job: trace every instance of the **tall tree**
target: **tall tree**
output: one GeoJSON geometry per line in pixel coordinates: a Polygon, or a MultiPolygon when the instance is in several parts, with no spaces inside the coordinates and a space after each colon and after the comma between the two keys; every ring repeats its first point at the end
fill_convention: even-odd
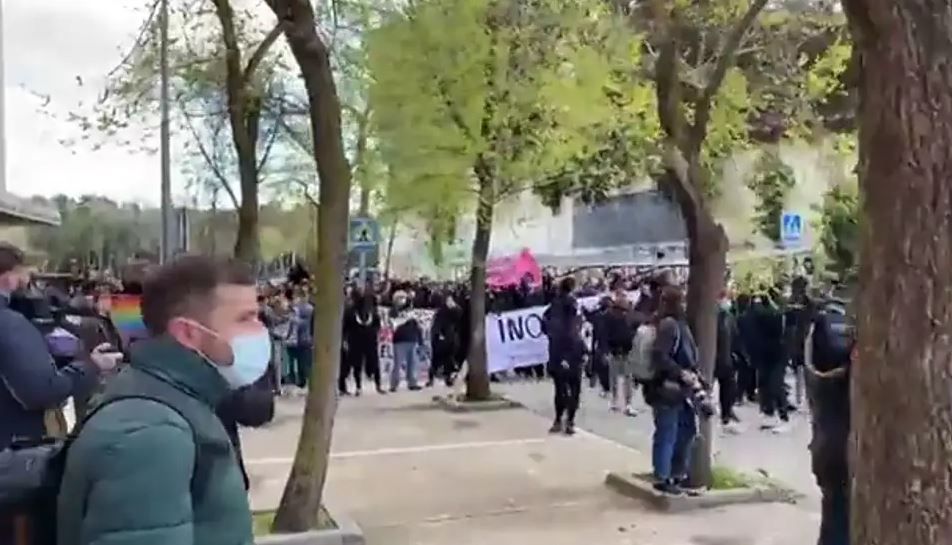
{"type": "Polygon", "coordinates": [[[852,368],[852,543],[863,545],[938,545],[952,542],[952,482],[949,477],[949,461],[952,457],[952,335],[952,183],[952,152],[947,144],[952,138],[952,3],[948,0],[843,0],[861,67],[859,79],[859,181],[862,207],[857,365],[852,368]]]}
{"type": "Polygon", "coordinates": [[[327,473],[336,404],[336,382],[342,338],[343,286],[347,240],[351,173],[345,154],[341,130],[341,110],[328,47],[318,33],[316,15],[310,0],[264,0],[275,15],[301,73],[307,94],[313,156],[320,182],[317,236],[317,254],[315,316],[315,359],[295,459],[274,522],[275,531],[299,532],[312,529],[317,522],[327,473]]]}
{"type": "MultiPolygon", "coordinates": [[[[239,220],[235,246],[235,256],[250,261],[257,259],[259,251],[258,228],[259,186],[264,168],[279,137],[278,122],[284,113],[281,108],[294,87],[273,45],[281,34],[276,27],[260,28],[253,11],[234,9],[230,0],[203,0],[197,2],[171,1],[170,75],[173,120],[186,137],[186,157],[199,160],[199,165],[184,163],[197,182],[220,185],[236,209],[239,220]]],[[[141,136],[141,130],[151,133],[147,119],[158,112],[159,44],[157,0],[148,3],[147,14],[136,40],[117,67],[108,74],[103,91],[95,104],[82,107],[71,115],[84,131],[84,138],[93,140],[97,148],[103,138],[124,145],[152,148],[141,136]],[[130,127],[139,131],[134,139],[124,131],[130,127]]]]}
{"type": "Polygon", "coordinates": [[[468,358],[467,397],[475,401],[489,398],[490,390],[485,346],[486,262],[490,247],[494,209],[499,202],[528,188],[550,183],[568,161],[579,155],[614,112],[604,88],[616,59],[638,54],[626,33],[613,33],[617,22],[599,1],[428,0],[412,4],[404,14],[392,18],[369,38],[369,63],[373,81],[370,97],[383,154],[393,176],[388,194],[403,201],[390,205],[423,213],[438,237],[452,231],[459,213],[475,208],[475,226],[471,262],[471,351],[468,358]]]}

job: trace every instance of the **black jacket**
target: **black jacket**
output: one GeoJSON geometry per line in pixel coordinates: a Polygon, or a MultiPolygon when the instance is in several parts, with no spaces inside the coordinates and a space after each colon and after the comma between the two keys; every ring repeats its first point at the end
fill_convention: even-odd
{"type": "Polygon", "coordinates": [[[344,338],[350,346],[356,346],[364,344],[377,343],[378,335],[381,325],[381,321],[377,307],[368,308],[356,305],[349,305],[344,313],[343,330],[344,338]]]}
{"type": "Polygon", "coordinates": [[[547,335],[549,350],[549,357],[550,363],[554,362],[558,363],[569,357],[574,350],[579,335],[574,330],[572,321],[578,318],[578,306],[574,297],[567,294],[559,294],[544,312],[542,323],[543,333],[547,335]]]}
{"type": "Polygon", "coordinates": [[[814,367],[808,366],[806,373],[808,398],[811,406],[812,428],[812,436],[810,446],[812,470],[820,487],[841,485],[849,482],[848,455],[848,442],[850,423],[849,365],[841,367],[842,371],[830,373],[830,376],[821,376],[814,367]]]}
{"type": "Polygon", "coordinates": [[[249,488],[249,479],[243,461],[238,426],[259,427],[268,423],[274,418],[275,405],[269,377],[267,375],[254,384],[233,391],[218,405],[216,412],[232,443],[245,484],[245,488],[249,488]]]}
{"type": "Polygon", "coordinates": [[[460,340],[460,327],[462,319],[459,307],[450,308],[444,305],[438,309],[434,315],[430,333],[431,346],[435,352],[438,349],[450,353],[454,353],[459,348],[460,340]]]}

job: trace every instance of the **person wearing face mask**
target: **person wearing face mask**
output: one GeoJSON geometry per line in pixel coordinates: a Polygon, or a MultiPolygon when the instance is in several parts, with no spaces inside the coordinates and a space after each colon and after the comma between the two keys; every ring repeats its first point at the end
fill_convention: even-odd
{"type": "Polygon", "coordinates": [[[107,384],[97,405],[81,425],[67,453],[57,507],[57,529],[59,545],[89,545],[95,543],[206,545],[246,545],[254,542],[250,509],[243,479],[229,435],[215,411],[230,394],[253,383],[266,374],[271,353],[271,339],[260,320],[253,271],[245,263],[202,256],[184,256],[156,270],[143,284],[142,319],[151,336],[134,346],[130,363],[107,384]]]}
{"type": "Polygon", "coordinates": [[[732,425],[740,421],[734,410],[737,401],[737,388],[736,371],[733,359],[733,341],[737,327],[732,314],[732,302],[726,290],[719,299],[719,308],[717,316],[717,345],[715,359],[715,378],[718,384],[721,423],[727,430],[739,431],[732,425]]]}

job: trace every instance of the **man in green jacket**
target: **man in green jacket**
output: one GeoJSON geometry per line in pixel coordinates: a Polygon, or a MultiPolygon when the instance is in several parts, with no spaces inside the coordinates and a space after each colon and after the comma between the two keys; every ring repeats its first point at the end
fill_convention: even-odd
{"type": "Polygon", "coordinates": [[[271,352],[269,335],[258,319],[255,283],[250,269],[239,263],[189,255],[160,268],[145,284],[142,302],[143,319],[153,338],[137,344],[129,365],[111,380],[69,451],[58,503],[58,545],[245,545],[253,543],[251,515],[242,476],[227,434],[214,409],[229,391],[251,383],[265,372],[271,352]]]}

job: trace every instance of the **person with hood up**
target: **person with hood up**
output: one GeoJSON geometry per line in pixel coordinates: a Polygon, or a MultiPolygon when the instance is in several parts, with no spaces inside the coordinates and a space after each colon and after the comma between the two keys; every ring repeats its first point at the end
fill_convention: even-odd
{"type": "Polygon", "coordinates": [[[437,310],[434,316],[430,334],[432,358],[427,385],[432,386],[436,376],[440,374],[447,386],[452,386],[454,382],[456,369],[454,360],[460,341],[460,329],[461,319],[460,310],[451,294],[444,296],[437,296],[437,310]]]}
{"type": "Polygon", "coordinates": [[[574,278],[564,278],[559,287],[559,292],[544,313],[542,322],[543,332],[548,337],[549,357],[547,369],[553,380],[555,391],[554,401],[555,407],[555,421],[550,429],[551,433],[564,432],[569,435],[574,434],[574,417],[578,406],[581,378],[581,369],[584,350],[584,344],[581,337],[581,318],[579,314],[577,302],[572,294],[575,288],[574,278]]]}
{"type": "Polygon", "coordinates": [[[371,291],[364,293],[358,290],[353,293],[353,302],[345,310],[343,326],[346,358],[345,367],[339,378],[339,389],[342,394],[347,394],[347,375],[353,374],[356,388],[355,394],[359,396],[362,390],[362,373],[373,379],[378,393],[386,393],[382,387],[379,360],[378,338],[381,325],[381,319],[377,308],[375,295],[371,291]]]}

